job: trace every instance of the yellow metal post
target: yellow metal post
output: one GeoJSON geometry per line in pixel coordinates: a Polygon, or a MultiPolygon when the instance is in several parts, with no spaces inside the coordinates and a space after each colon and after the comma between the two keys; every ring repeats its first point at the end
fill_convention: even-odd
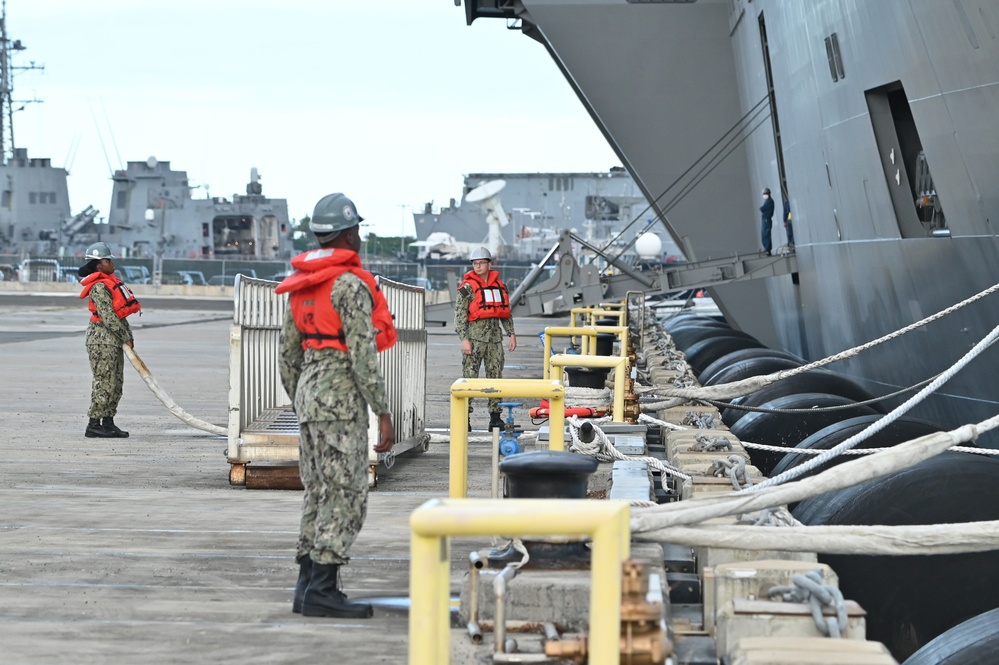
{"type": "MultiPolygon", "coordinates": [[[[411,601],[409,646],[411,663],[448,663],[450,658],[449,629],[450,597],[449,590],[450,549],[449,540],[438,536],[418,533],[411,515],[411,543],[410,588],[411,601]],[[438,619],[442,616],[446,618],[443,622],[438,619]]],[[[429,506],[438,500],[432,500],[424,506],[429,506]]]]}
{"type": "Polygon", "coordinates": [[[454,498],[467,496],[468,474],[468,438],[469,398],[455,395],[454,386],[467,379],[460,379],[452,385],[450,421],[449,478],[449,496],[454,498]]]}
{"type": "Polygon", "coordinates": [[[549,536],[592,537],[592,551],[590,609],[590,663],[613,665],[620,663],[621,565],[630,555],[629,505],[622,501],[583,501],[563,499],[467,500],[440,500],[434,499],[417,508],[411,516],[411,606],[409,624],[409,665],[448,665],[450,656],[448,587],[450,575],[450,554],[446,538],[453,536],[549,536]]]}
{"type": "Polygon", "coordinates": [[[584,351],[582,355],[591,355],[585,352],[590,348],[591,341],[594,349],[597,335],[601,333],[612,333],[618,336],[621,349],[621,356],[627,356],[628,328],[625,326],[584,326],[580,327],[564,326],[549,326],[544,329],[545,345],[543,360],[543,378],[547,379],[551,377],[551,371],[549,363],[552,349],[552,337],[574,337],[578,336],[583,338],[582,350],[584,351]]]}
{"type": "Polygon", "coordinates": [[[628,358],[624,356],[599,356],[593,355],[587,356],[571,354],[560,354],[550,357],[549,362],[553,367],[577,366],[588,367],[615,368],[613,404],[613,422],[624,422],[624,398],[628,358]]]}
{"type": "Polygon", "coordinates": [[[545,361],[543,364],[543,379],[549,379],[549,372],[547,360],[552,354],[552,337],[548,334],[546,329],[544,336],[544,345],[543,358],[545,361]]]}
{"type": "Polygon", "coordinates": [[[479,398],[531,398],[548,399],[550,406],[550,428],[549,449],[554,450],[564,450],[564,428],[565,388],[559,381],[531,379],[501,379],[463,378],[455,381],[451,387],[451,441],[449,465],[449,497],[454,498],[467,498],[468,472],[468,441],[467,428],[469,400],[479,398]]]}

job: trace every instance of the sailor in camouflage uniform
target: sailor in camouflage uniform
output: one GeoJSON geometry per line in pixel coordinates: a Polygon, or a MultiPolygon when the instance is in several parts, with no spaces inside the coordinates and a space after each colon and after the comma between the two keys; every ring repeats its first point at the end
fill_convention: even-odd
{"type": "MultiPolygon", "coordinates": [[[[507,290],[497,271],[491,270],[491,254],[487,249],[480,247],[473,250],[470,257],[473,269],[465,274],[458,289],[455,310],[455,330],[462,344],[462,374],[464,378],[476,378],[484,362],[486,378],[501,378],[505,359],[502,341],[503,330],[509,337],[508,349],[512,353],[516,348],[516,339],[507,290]]],[[[488,429],[503,428],[499,398],[490,398],[488,402],[490,417],[488,429]]],[[[470,419],[468,427],[471,432],[470,419]]]]}
{"type": "Polygon", "coordinates": [[[318,201],[309,225],[321,248],[296,256],[291,262],[296,271],[276,287],[276,293],[289,293],[290,310],[282,328],[279,366],[282,382],[293,403],[300,426],[299,464],[304,497],[296,559],[300,566],[292,610],[307,616],[366,618],[373,614],[370,604],[352,602],[343,594],[339,581],[340,568],[349,561],[348,552],[362,527],[366,514],[368,483],[368,407],[380,418],[380,439],[374,451],[387,452],[394,446],[394,430],[376,354],[395,343],[396,333],[387,304],[371,273],[362,269],[358,253],[361,243],[357,209],[347,196],[336,192],[318,201]]]}
{"type": "Polygon", "coordinates": [[[127,316],[140,311],[141,307],[129,288],[116,276],[111,249],[106,243],[98,242],[88,247],[85,257],[89,260],[78,270],[83,288],[80,298],[89,298],[90,322],[86,334],[86,344],[93,376],[91,403],[88,413],[89,420],[85,433],[85,437],[124,438],[129,436],[128,432],[120,429],[113,421],[122,395],[124,362],[123,345],[133,348],[134,343],[127,316]]]}

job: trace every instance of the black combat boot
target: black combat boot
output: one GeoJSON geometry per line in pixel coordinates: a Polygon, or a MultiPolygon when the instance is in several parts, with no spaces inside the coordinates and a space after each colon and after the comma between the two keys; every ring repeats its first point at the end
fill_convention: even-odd
{"type": "Polygon", "coordinates": [[[115,425],[113,421],[113,417],[106,417],[102,419],[103,428],[108,432],[107,436],[117,438],[129,438],[129,432],[122,430],[115,425]]]}
{"type": "Polygon", "coordinates": [[[116,435],[110,432],[103,426],[100,418],[90,418],[84,435],[89,438],[93,438],[97,437],[102,438],[110,438],[116,436],[116,435]]]}
{"type": "Polygon", "coordinates": [[[353,603],[340,591],[338,578],[339,564],[320,564],[313,561],[310,579],[302,600],[301,611],[302,616],[310,616],[344,618],[370,618],[373,613],[371,605],[363,603],[353,603]]]}
{"type": "Polygon", "coordinates": [[[491,431],[495,428],[504,429],[505,425],[502,419],[500,412],[490,412],[490,419],[488,427],[488,430],[491,431]]]}
{"type": "Polygon", "coordinates": [[[309,555],[304,555],[299,561],[300,569],[294,593],[292,609],[294,613],[301,613],[302,601],[311,576],[312,566],[312,561],[309,555]]]}

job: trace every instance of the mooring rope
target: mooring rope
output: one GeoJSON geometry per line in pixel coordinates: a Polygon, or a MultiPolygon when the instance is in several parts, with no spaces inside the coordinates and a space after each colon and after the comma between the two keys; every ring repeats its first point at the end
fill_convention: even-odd
{"type": "Polygon", "coordinates": [[[949,315],[958,310],[999,291],[999,284],[996,284],[954,305],[891,333],[866,343],[797,368],[783,370],[763,376],[751,377],[726,384],[708,387],[664,388],[662,392],[664,396],[676,400],[668,406],[676,406],[687,400],[727,399],[744,395],[786,378],[807,372],[839,361],[857,356],[861,353],[949,315]]]}
{"type": "MultiPolygon", "coordinates": [[[[662,530],[659,536],[673,543],[673,527],[701,524],[713,518],[737,515],[795,503],[819,494],[849,487],[899,471],[931,458],[958,444],[975,440],[981,434],[999,427],[999,415],[975,424],[969,424],[947,432],[936,432],[898,445],[875,454],[847,461],[815,475],[779,485],[766,486],[756,485],[750,490],[720,495],[706,495],[679,502],[647,508],[637,508],[633,511],[631,521],[632,532],[636,534],[662,530]]],[[[988,549],[996,549],[998,541],[993,541],[988,549]]],[[[885,529],[880,525],[874,529],[885,529]]]]}
{"type": "Polygon", "coordinates": [[[578,416],[574,415],[565,421],[569,425],[572,442],[568,451],[594,457],[601,461],[640,461],[645,462],[662,473],[679,478],[686,481],[690,481],[691,477],[675,467],[664,461],[650,456],[628,456],[623,454],[612,444],[607,436],[595,422],[610,420],[608,419],[586,420],[593,426],[594,438],[592,442],[583,442],[579,436],[579,430],[583,425],[578,416]]]}
{"type": "Polygon", "coordinates": [[[999,326],[997,326],[956,363],[942,373],[929,384],[908,400],[860,432],[814,458],[745,491],[755,491],[792,480],[838,456],[842,451],[851,449],[859,443],[875,435],[907,412],[931,394],[978,356],[999,338],[999,326]]]}

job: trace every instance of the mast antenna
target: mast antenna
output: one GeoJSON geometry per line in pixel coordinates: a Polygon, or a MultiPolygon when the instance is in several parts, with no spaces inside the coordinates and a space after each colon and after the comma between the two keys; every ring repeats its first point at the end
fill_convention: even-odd
{"type": "Polygon", "coordinates": [[[14,53],[27,49],[19,40],[12,41],[8,38],[6,19],[6,0],[1,0],[0,5],[0,149],[3,163],[7,163],[14,155],[15,148],[13,122],[13,114],[17,111],[22,110],[27,104],[40,102],[40,99],[22,100],[13,100],[13,79],[15,70],[44,70],[44,66],[32,62],[27,66],[14,66],[12,60],[14,53]],[[14,104],[21,104],[18,108],[14,109],[14,104]]]}

